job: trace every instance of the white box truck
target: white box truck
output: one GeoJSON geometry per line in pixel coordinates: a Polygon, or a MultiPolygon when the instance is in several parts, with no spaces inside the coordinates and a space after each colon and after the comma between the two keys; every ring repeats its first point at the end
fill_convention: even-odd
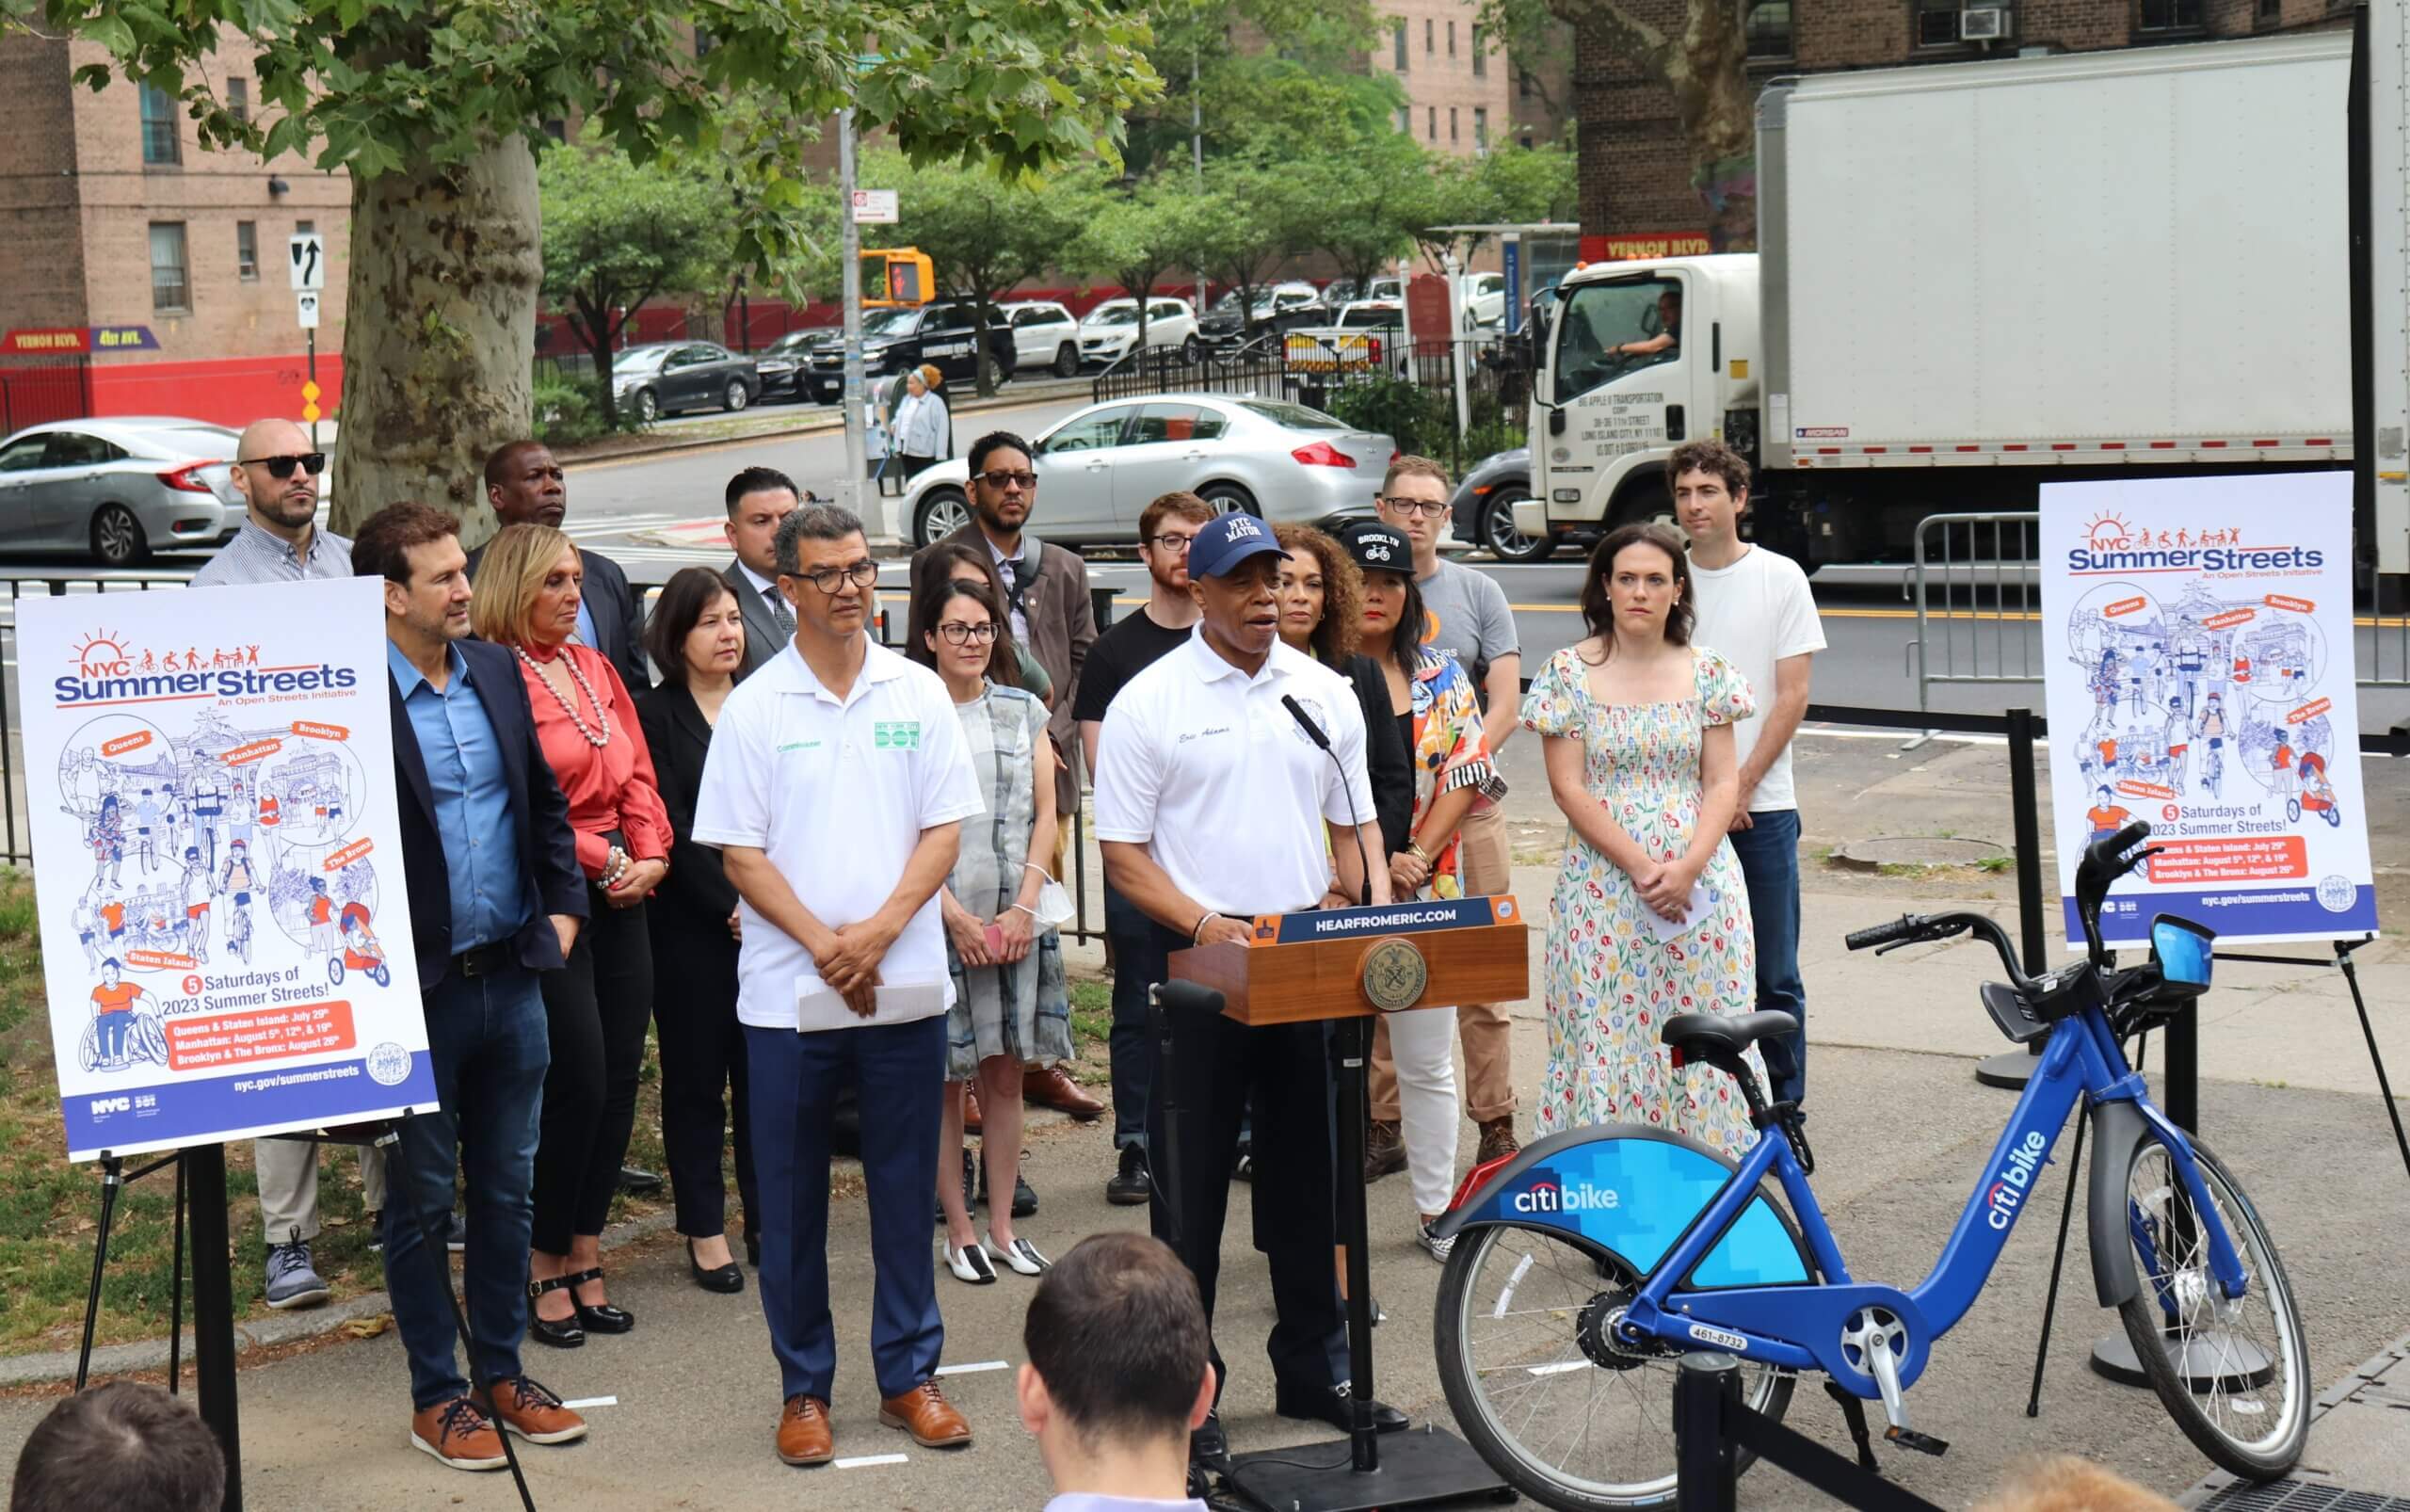
{"type": "MultiPolygon", "coordinates": [[[[1919,521],[1935,512],[2032,509],[2040,482],[2082,476],[2350,465],[2353,432],[2346,108],[2353,37],[2335,33],[1824,75],[1775,82],[1759,105],[1759,253],[1593,264],[1561,281],[1562,303],[1534,353],[1533,500],[1517,507],[1518,528],[1572,537],[1670,511],[1661,464],[1679,440],[1719,435],[1759,462],[1758,535],[1812,564],[1908,559],[1919,521]]],[[[2379,237],[2379,288],[2405,282],[2401,183],[2409,159],[2398,123],[2373,136],[2377,181],[2393,180],[2392,241],[2379,237]]],[[[2398,300],[2382,362],[2402,378],[2406,348],[2398,300]]]]}

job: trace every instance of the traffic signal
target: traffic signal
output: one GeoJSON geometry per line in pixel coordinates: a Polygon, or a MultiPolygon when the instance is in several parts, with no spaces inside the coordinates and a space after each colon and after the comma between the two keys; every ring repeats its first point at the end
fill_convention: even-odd
{"type": "Polygon", "coordinates": [[[932,259],[913,248],[885,249],[866,249],[861,252],[862,305],[867,308],[916,307],[927,303],[935,295],[932,259]]]}

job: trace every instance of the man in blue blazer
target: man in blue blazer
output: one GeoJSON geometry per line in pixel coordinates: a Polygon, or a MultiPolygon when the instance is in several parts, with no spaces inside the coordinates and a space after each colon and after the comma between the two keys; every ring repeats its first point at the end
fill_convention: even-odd
{"type": "MultiPolygon", "coordinates": [[[[642,648],[643,608],[623,569],[601,553],[583,545],[577,547],[585,576],[578,615],[578,639],[609,660],[633,696],[652,686],[642,648]]],[[[490,502],[502,526],[528,522],[560,529],[566,514],[565,473],[552,452],[540,442],[522,440],[505,443],[490,454],[483,472],[490,502]]],[[[474,578],[485,548],[482,544],[467,555],[468,576],[474,578]]]]}
{"type": "Polygon", "coordinates": [[[470,591],[456,520],[424,505],[401,503],[370,517],[354,540],[354,571],[384,580],[392,725],[405,885],[440,1110],[403,1120],[390,1162],[384,1258],[395,1322],[409,1357],[414,1411],[410,1441],[453,1469],[503,1469],[502,1430],[535,1443],[561,1443],[585,1436],[586,1424],[521,1369],[519,1351],[526,1328],[532,1167],[550,1039],[536,973],[562,967],[588,909],[565,799],[542,754],[523,683],[507,649],[468,639],[470,591]],[[469,1256],[462,1282],[471,1341],[468,1378],[458,1370],[447,1254],[424,1237],[447,1231],[456,1160],[465,1178],[469,1256]]]}

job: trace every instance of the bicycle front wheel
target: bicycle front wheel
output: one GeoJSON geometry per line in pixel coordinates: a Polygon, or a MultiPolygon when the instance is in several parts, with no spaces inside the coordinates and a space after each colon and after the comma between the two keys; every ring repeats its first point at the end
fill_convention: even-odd
{"type": "MultiPolygon", "coordinates": [[[[1672,1414],[1678,1356],[1670,1347],[1633,1352],[1612,1343],[1607,1324],[1637,1289],[1640,1279],[1615,1261],[1599,1259],[1549,1229],[1490,1226],[1462,1235],[1443,1271],[1436,1315],[1440,1379],[1455,1421],[1487,1463],[1526,1497],[1561,1512],[1670,1506],[1675,1495],[1677,1463],[1672,1414]]],[[[1746,1359],[1742,1363],[1741,1400],[1768,1418],[1781,1419],[1794,1385],[1791,1374],[1746,1359]]],[[[1803,1272],[1813,1275],[1812,1262],[1802,1252],[1803,1272]]]]}
{"type": "Polygon", "coordinates": [[[2210,1271],[2207,1237],[2163,1143],[2150,1138],[2134,1150],[2128,1180],[2128,1247],[2137,1272],[2137,1292],[2120,1307],[2121,1319],[2152,1386],[2178,1427],[2213,1463],[2253,1482],[2278,1479],[2296,1464],[2306,1442],[2311,1396],[2304,1338],[2293,1295],[2274,1246],[2233,1176],[2197,1139],[2191,1145],[2216,1215],[2240,1254],[2247,1284],[2242,1297],[2227,1302],[2210,1271]]]}

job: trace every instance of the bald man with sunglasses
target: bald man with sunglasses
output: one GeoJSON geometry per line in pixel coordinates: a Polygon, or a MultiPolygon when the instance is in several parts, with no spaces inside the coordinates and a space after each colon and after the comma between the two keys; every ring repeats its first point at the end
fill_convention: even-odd
{"type": "Polygon", "coordinates": [[[243,430],[231,469],[232,483],[247,503],[247,519],[233,539],[196,573],[191,586],[198,587],[351,577],[349,541],[315,527],[319,480],[327,466],[327,454],[313,450],[302,426],[284,419],[256,420],[243,430]]]}
{"type": "MultiPolygon", "coordinates": [[[[193,576],[192,587],[250,586],[353,576],[349,540],[315,527],[319,480],[326,468],[326,454],[313,450],[305,429],[289,420],[254,420],[241,434],[231,471],[233,486],[248,503],[247,519],[234,537],[193,576]]],[[[310,1245],[320,1230],[317,1207],[317,1146],[303,1139],[265,1139],[253,1142],[254,1162],[267,1252],[265,1290],[269,1306],[278,1309],[314,1306],[327,1300],[331,1291],[315,1271],[310,1245]]],[[[383,1207],[385,1188],[382,1158],[373,1148],[361,1147],[363,1204],[373,1211],[383,1207]]]]}

